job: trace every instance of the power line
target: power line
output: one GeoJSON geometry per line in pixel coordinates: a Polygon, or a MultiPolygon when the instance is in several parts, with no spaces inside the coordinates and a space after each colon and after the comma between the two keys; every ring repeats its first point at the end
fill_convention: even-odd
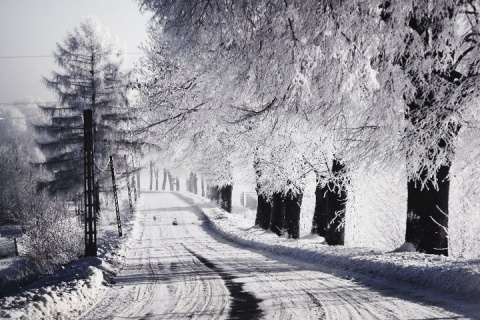
{"type": "MultiPolygon", "coordinates": [[[[55,56],[51,55],[11,55],[7,56],[0,56],[0,59],[21,59],[40,58],[52,58],[55,56]]],[[[122,54],[126,55],[136,55],[143,54],[143,52],[127,52],[122,54]]]]}
{"type": "MultiPolygon", "coordinates": [[[[19,105],[26,104],[37,104],[37,102],[31,101],[25,102],[20,100],[16,102],[0,102],[0,106],[13,106],[19,104],[19,105]]],[[[54,104],[59,102],[51,101],[45,101],[40,103],[45,104],[54,104]]]]}
{"type": "Polygon", "coordinates": [[[54,57],[51,55],[20,55],[16,56],[0,56],[0,59],[13,59],[34,58],[47,58],[54,57]]]}

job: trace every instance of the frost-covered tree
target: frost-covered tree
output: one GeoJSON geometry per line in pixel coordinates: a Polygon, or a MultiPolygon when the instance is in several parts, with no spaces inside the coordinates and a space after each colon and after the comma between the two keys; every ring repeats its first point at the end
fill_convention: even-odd
{"type": "Polygon", "coordinates": [[[150,28],[150,39],[144,46],[145,57],[141,60],[140,67],[138,71],[139,77],[136,87],[140,93],[140,104],[143,111],[143,118],[145,125],[141,128],[148,131],[148,143],[155,145],[161,149],[161,159],[164,165],[169,169],[169,173],[176,174],[181,167],[188,168],[202,176],[209,185],[221,188],[225,187],[225,196],[229,197],[227,190],[231,190],[232,178],[230,159],[234,158],[230,153],[232,149],[231,137],[225,132],[224,120],[225,112],[221,112],[218,106],[218,101],[214,99],[221,80],[211,81],[214,77],[210,74],[206,73],[195,63],[190,63],[186,57],[174,55],[166,49],[168,42],[158,24],[153,23],[150,28]]]}
{"type": "Polygon", "coordinates": [[[381,74],[386,90],[403,97],[405,108],[405,127],[403,137],[403,149],[407,156],[408,192],[406,242],[412,243],[417,250],[422,252],[448,255],[448,232],[450,181],[451,177],[450,169],[454,160],[458,134],[464,127],[468,128],[476,119],[471,117],[475,103],[478,103],[479,45],[478,3],[474,1],[455,1],[446,0],[421,2],[409,1],[399,1],[385,2],[381,7],[381,15],[383,23],[384,43],[379,54],[388,64],[381,74]]]}
{"type": "MultiPolygon", "coordinates": [[[[303,157],[316,148],[324,149],[317,161],[309,161],[316,171],[328,171],[334,158],[331,145],[322,146],[321,139],[310,138],[310,143],[299,144],[290,140],[288,122],[292,117],[304,120],[296,122],[295,134],[311,133],[310,129],[316,126],[330,130],[337,138],[328,140],[337,142],[337,157],[346,147],[343,142],[347,140],[346,132],[345,109],[348,86],[346,82],[352,83],[357,79],[339,76],[351,71],[352,62],[345,68],[345,61],[352,56],[356,48],[338,26],[350,20],[345,16],[343,21],[333,19],[340,12],[358,11],[354,4],[343,7],[332,2],[318,3],[279,2],[263,1],[258,2],[242,1],[240,5],[227,1],[208,1],[197,3],[157,1],[140,1],[141,4],[159,13],[159,22],[170,35],[177,38],[177,46],[182,49],[182,54],[194,56],[195,66],[200,65],[203,72],[218,76],[222,83],[216,95],[216,104],[213,108],[220,114],[228,114],[240,127],[232,130],[236,135],[241,129],[250,133],[241,137],[249,147],[243,149],[244,153],[252,152],[258,145],[266,153],[275,154],[274,158],[265,163],[268,167],[258,170],[263,161],[256,161],[256,172],[262,172],[261,188],[257,188],[260,197],[263,192],[272,195],[276,192],[292,196],[301,194],[300,180],[307,172],[301,172],[306,166],[303,157]],[[290,157],[294,152],[283,152],[295,143],[295,155],[290,157]],[[274,131],[278,131],[277,140],[268,138],[274,131]],[[346,43],[341,47],[334,47],[337,42],[346,43]],[[211,66],[212,60],[216,61],[214,70],[211,66]],[[273,172],[282,172],[281,177],[273,172]]],[[[334,177],[330,174],[324,174],[322,183],[345,181],[334,177]]],[[[360,69],[356,74],[358,79],[369,71],[360,69]]],[[[361,132],[361,126],[357,126],[356,131],[361,132]]],[[[343,27],[348,30],[348,24],[343,27]]]]}
{"type": "Polygon", "coordinates": [[[40,178],[46,176],[41,170],[37,170],[31,163],[39,161],[41,155],[35,144],[33,130],[27,118],[27,115],[36,115],[26,106],[24,106],[20,103],[14,107],[4,110],[0,110],[0,220],[0,224],[7,223],[21,224],[26,222],[28,219],[26,212],[28,211],[27,202],[36,197],[36,191],[35,184],[40,178]]]}
{"type": "Polygon", "coordinates": [[[83,111],[87,109],[93,110],[95,126],[95,152],[94,157],[98,169],[105,166],[109,155],[132,143],[132,138],[128,131],[128,121],[132,118],[127,113],[128,104],[126,94],[127,74],[121,70],[122,60],[121,51],[116,48],[109,34],[94,17],[87,17],[82,20],[78,27],[74,28],[57,47],[54,53],[56,62],[60,70],[52,73],[51,77],[44,79],[47,87],[55,91],[58,97],[58,103],[53,105],[40,105],[41,109],[49,115],[49,121],[45,123],[36,125],[39,145],[46,156],[44,164],[53,174],[53,179],[44,183],[53,191],[78,192],[83,186],[83,129],[83,111]]]}
{"type": "MultiPolygon", "coordinates": [[[[202,93],[208,86],[195,92],[205,97],[214,117],[227,114],[230,126],[222,122],[222,127],[229,136],[244,141],[241,148],[245,154],[255,155],[252,165],[257,176],[257,190],[272,197],[277,192],[301,191],[301,177],[311,169],[317,174],[317,210],[314,228],[321,233],[342,229],[349,186],[348,172],[392,170],[406,162],[408,177],[407,241],[412,243],[419,252],[447,254],[450,167],[454,161],[457,136],[467,136],[474,142],[478,115],[474,107],[478,101],[478,44],[477,3],[473,1],[386,1],[366,0],[344,1],[237,1],[203,0],[197,1],[137,0],[142,7],[155,12],[164,39],[170,39],[169,50],[189,62],[189,66],[209,84],[213,84],[216,95],[202,93]]],[[[203,130],[191,125],[190,137],[203,130]]],[[[262,225],[268,224],[263,217],[257,216],[262,225]]],[[[341,240],[341,233],[332,237],[341,240]]],[[[183,118],[184,113],[174,113],[183,118]]]]}

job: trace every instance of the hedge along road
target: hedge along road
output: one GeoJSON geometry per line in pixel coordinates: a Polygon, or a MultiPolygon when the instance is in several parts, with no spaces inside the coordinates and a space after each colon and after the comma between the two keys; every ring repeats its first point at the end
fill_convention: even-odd
{"type": "Polygon", "coordinates": [[[81,319],[385,319],[437,319],[466,318],[447,308],[453,303],[443,296],[436,297],[409,287],[377,280],[365,280],[360,284],[347,279],[316,270],[314,266],[299,263],[287,257],[243,247],[228,241],[216,235],[210,230],[208,222],[201,212],[181,194],[168,192],[142,193],[142,204],[139,209],[137,228],[132,234],[134,238],[122,270],[115,279],[115,283],[96,306],[92,307],[81,319]],[[172,224],[175,218],[179,224],[172,224]]]}

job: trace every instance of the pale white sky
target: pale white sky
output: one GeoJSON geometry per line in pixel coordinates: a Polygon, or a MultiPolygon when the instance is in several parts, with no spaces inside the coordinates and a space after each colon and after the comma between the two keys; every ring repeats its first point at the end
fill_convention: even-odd
{"type": "MultiPolygon", "coordinates": [[[[149,16],[140,14],[137,4],[134,0],[0,0],[0,104],[8,103],[27,98],[48,101],[55,101],[55,96],[53,92],[45,88],[41,76],[49,76],[52,70],[57,69],[52,54],[56,47],[56,43],[63,40],[67,32],[73,29],[80,21],[82,16],[91,15],[96,16],[104,27],[108,29],[112,37],[118,37],[120,43],[126,53],[133,53],[140,52],[139,44],[147,39],[146,26],[149,16]],[[11,56],[33,56],[49,56],[50,57],[22,58],[5,58],[11,56]]],[[[139,58],[140,54],[126,54],[125,59],[125,66],[133,67],[133,62],[139,58]]]]}

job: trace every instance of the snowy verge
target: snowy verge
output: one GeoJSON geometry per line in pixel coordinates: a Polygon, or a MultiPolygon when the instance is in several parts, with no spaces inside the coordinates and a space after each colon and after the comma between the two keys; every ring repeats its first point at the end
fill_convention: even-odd
{"type": "Polygon", "coordinates": [[[229,214],[208,200],[192,194],[182,193],[180,195],[193,204],[209,219],[211,228],[222,237],[247,247],[269,251],[287,256],[300,262],[312,264],[317,268],[322,268],[330,272],[341,271],[347,271],[409,283],[418,286],[440,289],[445,292],[468,295],[480,295],[480,260],[457,259],[448,257],[409,252],[386,252],[368,248],[363,248],[332,246],[325,245],[322,237],[309,235],[296,240],[279,237],[273,233],[254,226],[255,213],[244,208],[234,208],[233,213],[229,214]]]}
{"type": "Polygon", "coordinates": [[[93,303],[100,294],[106,290],[106,283],[101,269],[93,266],[88,266],[85,275],[87,277],[52,285],[28,290],[18,295],[4,298],[0,303],[1,308],[0,313],[0,318],[25,319],[70,319],[71,316],[82,311],[82,307],[93,303]]]}
{"type": "Polygon", "coordinates": [[[78,317],[96,304],[105,293],[111,282],[113,277],[118,273],[122,266],[133,237],[131,233],[138,229],[133,226],[138,222],[135,218],[123,225],[124,237],[119,239],[116,224],[99,227],[98,242],[98,257],[75,260],[66,265],[56,273],[43,277],[22,290],[19,294],[0,299],[0,319],[72,319],[78,317]]]}

